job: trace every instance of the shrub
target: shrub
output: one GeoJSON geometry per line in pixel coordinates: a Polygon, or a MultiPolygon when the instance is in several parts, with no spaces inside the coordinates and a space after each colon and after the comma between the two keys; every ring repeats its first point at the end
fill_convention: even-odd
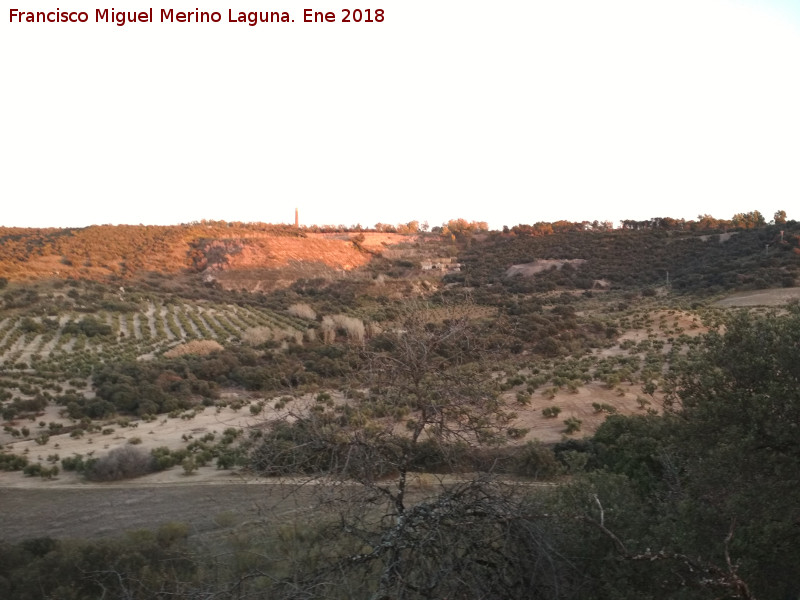
{"type": "Polygon", "coordinates": [[[316,313],[308,304],[302,303],[291,304],[287,310],[288,313],[294,316],[312,321],[316,319],[316,313]]]}
{"type": "Polygon", "coordinates": [[[557,406],[546,407],[546,408],[542,409],[542,413],[544,417],[549,418],[556,418],[561,411],[561,408],[557,406]]]}
{"type": "Polygon", "coordinates": [[[62,334],[75,335],[83,334],[88,337],[105,336],[112,334],[112,328],[107,324],[100,321],[94,317],[90,316],[86,316],[81,322],[71,322],[66,324],[63,329],[62,334]]]}
{"type": "Polygon", "coordinates": [[[28,460],[26,457],[0,451],[0,470],[7,471],[15,471],[24,469],[28,464],[28,460]]]}
{"type": "Polygon", "coordinates": [[[184,475],[190,475],[196,471],[198,467],[197,463],[193,457],[186,457],[182,462],[182,466],[184,470],[184,475]]]}
{"type": "Polygon", "coordinates": [[[546,479],[551,478],[559,474],[561,467],[552,450],[539,441],[530,441],[520,448],[513,465],[513,474],[520,475],[537,479],[546,479]]]}
{"type": "Polygon", "coordinates": [[[62,468],[66,471],[75,471],[81,473],[85,470],[86,463],[83,459],[82,455],[76,453],[76,455],[62,459],[61,462],[62,468]]]}
{"type": "Polygon", "coordinates": [[[574,417],[570,417],[564,421],[565,427],[564,433],[571,434],[580,431],[582,422],[581,420],[574,417]]]}
{"type": "Polygon", "coordinates": [[[87,462],[86,478],[93,481],[113,481],[138,477],[153,472],[155,468],[153,456],[145,450],[130,445],[126,445],[113,450],[105,457],[87,462]]]}
{"type": "Polygon", "coordinates": [[[242,340],[246,343],[252,346],[259,346],[270,341],[277,336],[273,334],[273,332],[271,328],[267,326],[259,326],[257,327],[248,328],[242,335],[242,340]]]}
{"type": "Polygon", "coordinates": [[[51,478],[58,475],[59,471],[58,466],[53,466],[49,468],[43,466],[37,463],[33,463],[28,465],[23,469],[23,473],[28,476],[39,476],[42,478],[52,479],[51,478]]]}
{"type": "Polygon", "coordinates": [[[152,450],[151,453],[154,463],[154,469],[159,471],[169,469],[177,464],[178,460],[167,447],[159,447],[152,450]]]}
{"type": "Polygon", "coordinates": [[[41,475],[42,469],[42,465],[37,463],[33,463],[28,465],[23,469],[23,473],[28,476],[34,476],[41,475]]]}
{"type": "Polygon", "coordinates": [[[350,340],[360,344],[363,343],[366,335],[366,329],[364,323],[360,319],[341,314],[323,317],[321,328],[323,335],[324,342],[327,344],[334,342],[336,331],[340,330],[344,331],[348,338],[350,340]]]}

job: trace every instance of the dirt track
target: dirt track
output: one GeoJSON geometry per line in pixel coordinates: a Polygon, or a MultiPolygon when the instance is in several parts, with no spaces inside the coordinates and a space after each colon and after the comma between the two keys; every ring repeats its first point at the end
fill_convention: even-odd
{"type": "Polygon", "coordinates": [[[117,536],[128,530],[154,528],[169,522],[180,522],[188,524],[193,535],[206,535],[236,527],[246,527],[265,518],[312,510],[312,490],[279,484],[261,483],[218,484],[200,483],[165,484],[138,486],[112,485],[75,486],[56,490],[44,488],[0,487],[0,504],[3,514],[0,524],[0,541],[15,542],[30,538],[48,536],[54,538],[100,538],[117,536]]]}

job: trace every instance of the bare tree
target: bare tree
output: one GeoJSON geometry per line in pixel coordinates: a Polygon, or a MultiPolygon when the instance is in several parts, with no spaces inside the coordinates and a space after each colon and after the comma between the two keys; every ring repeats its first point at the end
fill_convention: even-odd
{"type": "Polygon", "coordinates": [[[553,583],[557,578],[556,560],[531,514],[540,512],[523,507],[523,495],[516,495],[512,486],[498,484],[487,474],[492,464],[483,465],[483,475],[463,472],[476,470],[477,449],[503,444],[513,415],[505,411],[489,367],[484,364],[480,337],[468,309],[415,304],[364,349],[362,378],[351,385],[357,391],[338,405],[321,395],[309,410],[296,411],[288,419],[271,424],[254,456],[254,465],[263,473],[278,475],[297,473],[324,478],[318,488],[326,507],[338,516],[329,537],[339,540],[338,547],[351,549],[329,557],[325,564],[281,584],[289,597],[303,597],[315,588],[332,594],[326,583],[335,575],[352,583],[353,576],[365,586],[352,595],[374,598],[429,598],[481,589],[470,597],[511,598],[537,578],[553,583]],[[423,469],[441,474],[436,477],[428,475],[425,485],[414,485],[423,469]],[[529,544],[542,546],[535,553],[529,544]],[[302,592],[296,587],[300,577],[302,592]],[[521,564],[533,561],[539,566],[521,564]]]}

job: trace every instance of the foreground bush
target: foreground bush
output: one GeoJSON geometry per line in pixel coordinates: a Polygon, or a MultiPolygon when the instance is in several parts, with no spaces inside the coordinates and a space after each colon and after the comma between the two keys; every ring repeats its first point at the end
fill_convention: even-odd
{"type": "Polygon", "coordinates": [[[155,471],[155,462],[152,455],[145,450],[134,446],[126,445],[113,450],[106,456],[92,461],[88,461],[85,471],[86,478],[93,481],[114,481],[139,477],[155,471]]]}

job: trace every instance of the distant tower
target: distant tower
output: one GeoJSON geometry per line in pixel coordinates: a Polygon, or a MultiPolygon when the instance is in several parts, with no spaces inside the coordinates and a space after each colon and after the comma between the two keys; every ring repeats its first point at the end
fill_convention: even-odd
{"type": "Polygon", "coordinates": [[[298,208],[295,208],[295,227],[298,228],[299,228],[299,212],[298,208]]]}

